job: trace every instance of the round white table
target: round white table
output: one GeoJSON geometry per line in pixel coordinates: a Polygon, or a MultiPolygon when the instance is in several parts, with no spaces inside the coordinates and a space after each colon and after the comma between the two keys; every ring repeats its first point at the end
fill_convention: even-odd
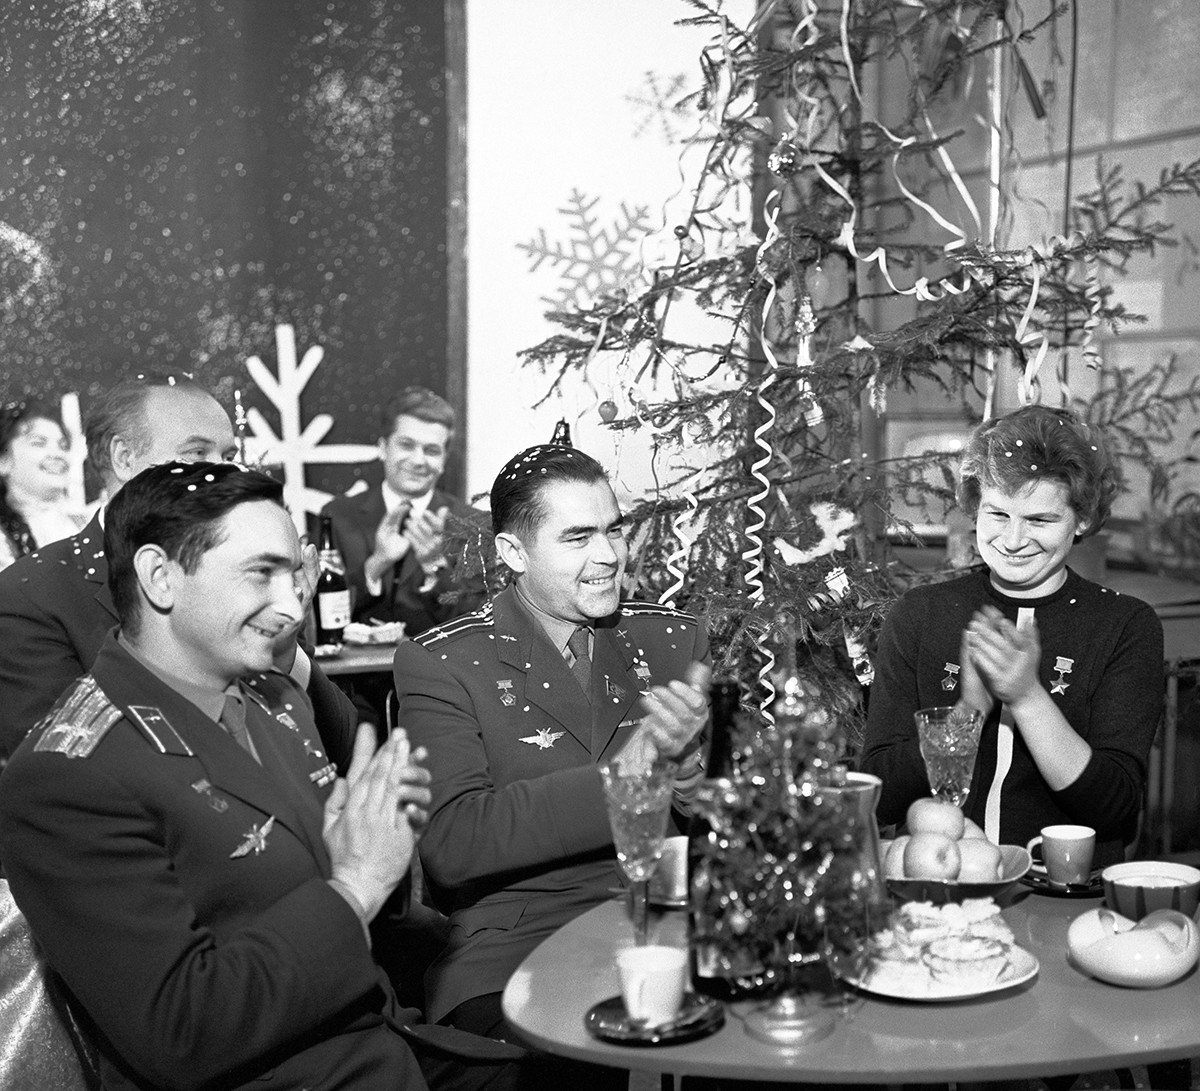
{"type": "MultiPolygon", "coordinates": [[[[951,1082],[1025,1078],[1121,1068],[1200,1055],[1200,973],[1195,969],[1179,982],[1154,990],[1122,989],[1091,978],[1067,962],[1067,925],[1080,913],[1101,903],[1099,898],[1067,899],[1038,894],[1020,887],[1004,913],[1019,943],[1041,962],[1037,976],[1026,984],[970,1000],[941,1003],[890,1000],[855,992],[848,1012],[831,1035],[791,1054],[749,1037],[741,1024],[750,1001],[731,1006],[722,1029],[704,1039],[671,1046],[631,1047],[597,1041],[584,1029],[584,1016],[592,1005],[619,992],[613,952],[632,941],[623,903],[614,900],[588,911],[544,941],[515,971],[503,995],[504,1014],[532,1044],[556,1054],[648,1072],[786,1082],[842,1083],[951,1082]]],[[[658,942],[684,943],[685,915],[675,911],[658,919],[658,942]]]]}

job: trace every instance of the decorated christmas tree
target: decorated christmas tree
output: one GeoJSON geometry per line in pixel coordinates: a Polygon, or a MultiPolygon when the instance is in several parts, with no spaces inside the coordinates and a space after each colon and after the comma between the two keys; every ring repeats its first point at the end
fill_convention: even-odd
{"type": "MultiPolygon", "coordinates": [[[[548,316],[557,331],[524,354],[547,375],[548,391],[604,366],[614,378],[596,412],[614,430],[649,430],[674,469],[631,510],[634,592],[703,614],[712,634],[718,669],[740,674],[764,711],[771,707],[773,665],[782,641],[799,646],[798,670],[831,710],[853,725],[870,671],[869,648],[887,606],[917,574],[892,560],[893,544],[916,539],[911,513],[930,510],[939,523],[953,504],[952,466],[947,455],[886,456],[877,439],[891,392],[919,389],[962,404],[977,420],[994,412],[998,390],[1013,403],[1061,400],[1059,386],[1047,380],[1059,360],[1096,368],[1095,332],[1127,318],[1108,284],[1132,253],[1169,243],[1169,228],[1154,217],[1167,195],[1200,192],[1200,162],[1175,166],[1150,183],[1127,183],[1120,169],[1105,168],[1068,207],[1062,233],[1046,240],[1006,240],[1001,210],[1003,153],[994,160],[987,191],[973,193],[955,166],[956,118],[972,115],[961,100],[966,87],[983,88],[996,133],[1013,96],[1038,97],[1021,51],[1044,26],[1013,27],[999,0],[884,0],[764,2],[740,25],[727,6],[691,0],[685,22],[712,28],[712,40],[700,57],[700,84],[679,104],[695,117],[696,132],[681,144],[691,208],[644,242],[641,281],[622,289],[563,299],[548,316]]],[[[1196,408],[1197,388],[1162,383],[1152,396],[1125,375],[1081,410],[1112,432],[1119,454],[1154,462],[1149,420],[1169,424],[1182,404],[1196,408]]]]}

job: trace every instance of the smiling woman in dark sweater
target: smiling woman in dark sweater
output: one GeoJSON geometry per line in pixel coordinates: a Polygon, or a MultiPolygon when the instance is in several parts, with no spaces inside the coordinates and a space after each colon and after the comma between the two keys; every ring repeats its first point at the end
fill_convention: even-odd
{"type": "Polygon", "coordinates": [[[1045,825],[1070,821],[1097,829],[1096,865],[1122,860],[1124,846],[1136,836],[1148,753],[1163,705],[1163,641],[1161,624],[1150,606],[1082,578],[1065,565],[1072,544],[1104,526],[1115,490],[1115,475],[1099,438],[1067,411],[1031,406],[979,426],[969,438],[960,470],[959,503],[976,521],[976,541],[985,566],[945,583],[910,590],[891,610],[881,635],[860,768],[884,779],[878,814],[881,824],[901,822],[911,801],[929,792],[912,714],[922,707],[959,703],[982,709],[985,721],[966,811],[994,842],[1024,844],[1045,825]]]}

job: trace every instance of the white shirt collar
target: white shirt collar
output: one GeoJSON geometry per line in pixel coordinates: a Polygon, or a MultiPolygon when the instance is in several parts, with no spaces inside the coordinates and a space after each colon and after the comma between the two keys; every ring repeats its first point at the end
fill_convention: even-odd
{"type": "Polygon", "coordinates": [[[414,498],[403,496],[392,489],[385,479],[381,484],[381,490],[386,512],[390,514],[403,505],[409,505],[411,514],[420,515],[429,508],[432,498],[433,488],[420,497],[414,498]]]}

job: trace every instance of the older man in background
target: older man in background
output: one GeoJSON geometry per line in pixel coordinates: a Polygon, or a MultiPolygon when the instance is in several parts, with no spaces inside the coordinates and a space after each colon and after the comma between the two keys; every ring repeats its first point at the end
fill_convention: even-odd
{"type": "MultiPolygon", "coordinates": [[[[6,638],[0,642],[0,765],[73,681],[90,668],[108,632],[117,624],[117,612],[108,588],[108,566],[103,543],[104,512],[102,508],[77,535],[48,545],[0,572],[0,614],[6,638]]],[[[231,460],[237,451],[229,415],[209,392],[187,376],[151,373],[121,382],[108,391],[88,413],[85,429],[88,457],[111,500],[142,469],[169,461],[193,462],[231,460]]],[[[308,693],[327,749],[339,762],[346,760],[358,716],[350,702],[296,647],[296,631],[280,634],[275,665],[293,676],[308,693]]]]}

